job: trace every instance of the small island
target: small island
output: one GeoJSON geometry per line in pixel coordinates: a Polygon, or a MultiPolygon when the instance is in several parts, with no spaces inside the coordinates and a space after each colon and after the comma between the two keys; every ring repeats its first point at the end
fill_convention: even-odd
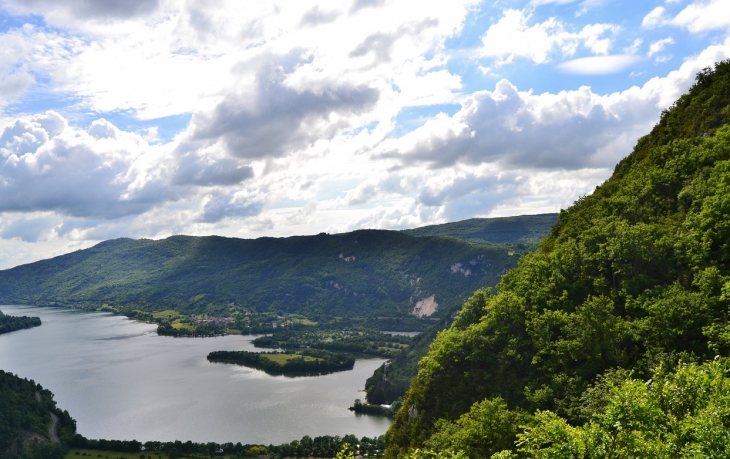
{"type": "Polygon", "coordinates": [[[0,311],[0,334],[7,333],[18,330],[32,328],[41,325],[41,320],[39,317],[15,316],[9,316],[0,311]]]}
{"type": "Polygon", "coordinates": [[[308,350],[297,353],[289,352],[267,352],[261,353],[245,351],[215,351],[208,354],[207,359],[212,362],[232,363],[246,366],[262,370],[269,374],[280,375],[297,375],[310,376],[339,371],[351,370],[354,366],[355,358],[351,355],[318,350],[308,350]]]}

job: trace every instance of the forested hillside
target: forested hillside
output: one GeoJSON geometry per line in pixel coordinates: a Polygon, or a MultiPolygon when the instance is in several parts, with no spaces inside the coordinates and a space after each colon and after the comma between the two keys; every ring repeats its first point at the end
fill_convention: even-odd
{"type": "Polygon", "coordinates": [[[274,238],[247,239],[175,236],[160,241],[123,239],[107,241],[88,249],[0,272],[0,302],[41,305],[92,306],[129,306],[150,311],[170,309],[191,312],[212,312],[229,313],[230,309],[282,313],[299,313],[313,319],[329,319],[336,316],[408,317],[414,312],[433,317],[443,316],[461,303],[477,288],[495,285],[504,272],[516,265],[520,252],[508,247],[443,237],[415,237],[395,231],[363,230],[345,234],[274,238]]]}
{"type": "Polygon", "coordinates": [[[402,231],[412,236],[447,236],[467,240],[487,242],[497,244],[511,244],[536,245],[549,233],[551,228],[557,221],[558,214],[554,213],[493,218],[476,218],[436,225],[431,225],[402,231]]]}
{"type": "Polygon", "coordinates": [[[730,60],[699,73],[692,89],[664,113],[652,132],[639,140],[632,154],[618,164],[612,178],[559,215],[558,223],[537,251],[522,258],[517,268],[504,275],[495,295],[483,289],[468,300],[449,329],[439,334],[423,361],[387,436],[389,457],[402,457],[412,448],[468,451],[468,457],[503,457],[726,457],[729,451],[730,412],[727,397],[728,378],[730,277],[730,60]]]}
{"type": "Polygon", "coordinates": [[[0,370],[0,457],[11,459],[41,459],[58,459],[63,457],[75,433],[75,422],[66,411],[62,411],[57,408],[52,393],[34,382],[0,370]],[[52,415],[57,419],[54,431],[59,442],[52,442],[49,430],[53,422],[52,415]]]}
{"type": "Polygon", "coordinates": [[[39,317],[15,316],[9,316],[0,311],[0,334],[8,333],[13,331],[35,327],[41,325],[41,321],[39,317]]]}

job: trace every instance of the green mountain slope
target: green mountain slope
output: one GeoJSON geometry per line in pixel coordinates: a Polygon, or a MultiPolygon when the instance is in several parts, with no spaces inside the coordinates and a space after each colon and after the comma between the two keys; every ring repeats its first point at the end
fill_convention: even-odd
{"type": "Polygon", "coordinates": [[[506,270],[516,265],[519,254],[500,246],[441,237],[414,237],[395,231],[362,230],[346,234],[248,240],[218,237],[197,237],[175,236],[160,241],[121,239],[106,241],[88,249],[0,272],[0,302],[48,305],[52,304],[74,306],[93,305],[132,306],[146,310],[176,309],[192,312],[229,311],[231,307],[284,313],[297,312],[312,318],[330,318],[334,316],[407,317],[419,300],[433,296],[438,306],[434,317],[442,316],[460,304],[474,289],[495,284],[506,270]]]}
{"type": "Polygon", "coordinates": [[[0,370],[0,457],[11,459],[59,459],[63,457],[74,436],[76,428],[75,422],[68,413],[57,408],[52,393],[34,382],[0,370]],[[57,420],[54,431],[57,437],[58,442],[51,441],[49,429],[52,424],[52,413],[57,420]]]}
{"type": "Polygon", "coordinates": [[[529,215],[495,218],[476,218],[437,225],[431,225],[413,229],[403,230],[404,233],[415,236],[447,236],[467,240],[487,242],[497,244],[516,244],[533,245],[538,243],[549,233],[551,228],[557,221],[558,214],[554,213],[547,214],[529,215]]]}
{"type": "Polygon", "coordinates": [[[631,370],[633,377],[649,377],[656,364],[670,365],[678,360],[705,360],[730,352],[730,146],[730,60],[699,73],[696,84],[666,112],[651,133],[638,141],[633,153],[621,162],[609,180],[559,215],[559,221],[539,250],[522,258],[518,267],[504,276],[495,295],[480,290],[465,304],[449,330],[440,334],[419,366],[419,371],[387,436],[389,457],[403,456],[409,448],[442,444],[441,440],[465,435],[472,457],[487,457],[515,440],[515,423],[526,423],[534,410],[550,410],[575,425],[585,423],[595,378],[616,367],[631,370]],[[480,428],[467,432],[466,426],[475,424],[468,419],[485,419],[480,428]]]}

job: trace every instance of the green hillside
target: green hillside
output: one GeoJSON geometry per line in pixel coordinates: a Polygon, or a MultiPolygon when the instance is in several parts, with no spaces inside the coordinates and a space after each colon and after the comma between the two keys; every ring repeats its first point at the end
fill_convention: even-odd
{"type": "Polygon", "coordinates": [[[650,134],[639,140],[632,154],[619,163],[612,178],[559,215],[558,223],[537,251],[522,258],[517,268],[503,276],[496,294],[481,290],[468,300],[449,329],[438,336],[424,359],[387,436],[389,457],[402,457],[412,448],[468,450],[469,457],[488,457],[504,449],[513,450],[494,457],[726,457],[730,449],[727,397],[701,398],[696,392],[726,394],[728,372],[724,357],[730,353],[730,163],[730,60],[699,73],[691,90],[664,113],[650,134]],[[672,381],[680,399],[668,400],[649,378],[672,381]],[[723,456],[690,453],[702,450],[701,432],[718,436],[705,439],[724,451],[723,456]],[[720,355],[717,368],[703,364],[685,372],[689,362],[705,362],[720,355]],[[715,421],[715,430],[696,428],[715,421]]]}
{"type": "Polygon", "coordinates": [[[188,312],[229,313],[231,309],[280,313],[300,313],[312,319],[330,319],[335,316],[408,317],[419,300],[433,296],[438,305],[434,317],[442,316],[460,304],[477,288],[494,285],[505,271],[515,266],[520,253],[506,247],[443,237],[414,237],[395,231],[362,230],[344,234],[275,238],[246,239],[175,236],[160,241],[123,239],[106,241],[88,249],[22,266],[0,272],[0,302],[45,305],[86,306],[130,306],[149,311],[172,309],[188,312]]]}
{"type": "Polygon", "coordinates": [[[62,411],[57,408],[52,393],[34,382],[0,370],[0,457],[11,459],[59,459],[63,457],[75,434],[75,422],[66,411],[62,411]],[[58,420],[55,426],[54,433],[57,437],[58,442],[52,442],[49,429],[52,425],[52,414],[58,420]]]}
{"type": "Polygon", "coordinates": [[[466,240],[487,242],[495,244],[513,244],[534,245],[538,243],[549,233],[552,226],[557,222],[558,214],[554,213],[549,214],[527,215],[496,218],[475,218],[461,221],[435,225],[431,225],[413,229],[403,230],[404,233],[415,236],[447,236],[466,240]]]}

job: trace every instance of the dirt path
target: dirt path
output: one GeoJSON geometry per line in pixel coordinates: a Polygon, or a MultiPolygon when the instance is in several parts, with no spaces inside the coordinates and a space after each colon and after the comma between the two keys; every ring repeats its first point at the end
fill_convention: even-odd
{"type": "Polygon", "coordinates": [[[58,422],[58,418],[55,414],[51,413],[50,414],[52,419],[52,423],[49,429],[49,432],[51,440],[55,443],[59,443],[60,441],[56,434],[56,426],[58,422]]]}

